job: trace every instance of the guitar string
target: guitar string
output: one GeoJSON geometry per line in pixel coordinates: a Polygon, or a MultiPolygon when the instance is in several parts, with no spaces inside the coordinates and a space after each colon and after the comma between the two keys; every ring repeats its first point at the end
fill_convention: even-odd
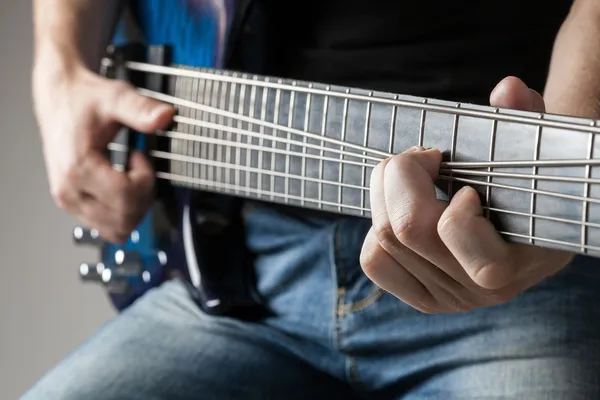
{"type": "MultiPolygon", "coordinates": [[[[296,85],[284,83],[282,79],[275,81],[271,80],[267,82],[257,75],[247,74],[232,76],[223,70],[199,69],[183,66],[163,66],[137,62],[127,61],[124,66],[129,69],[142,72],[153,73],[171,76],[184,77],[233,83],[299,92],[340,98],[408,108],[446,113],[453,115],[466,116],[505,122],[513,122],[542,127],[565,129],[583,133],[600,133],[600,126],[595,120],[563,116],[572,120],[584,120],[588,123],[562,122],[546,118],[542,119],[531,116],[508,114],[511,110],[502,110],[508,113],[499,113],[498,110],[491,111],[477,110],[466,108],[457,109],[457,107],[431,103],[431,101],[402,100],[395,98],[388,98],[351,93],[345,93],[346,87],[339,91],[319,89],[314,87],[301,86],[300,83],[306,82],[294,81],[296,85]]],[[[103,65],[111,66],[113,61],[106,57],[103,61],[103,65]]]]}
{"type": "MultiPolygon", "coordinates": [[[[268,177],[277,177],[330,185],[334,187],[352,189],[368,192],[370,188],[367,186],[353,185],[345,183],[304,176],[300,176],[278,171],[270,171],[254,167],[243,166],[211,160],[207,160],[186,155],[169,153],[158,151],[151,151],[150,155],[156,158],[179,162],[197,164],[207,167],[220,168],[255,173],[260,173],[268,177]]],[[[497,212],[543,219],[594,228],[600,228],[600,224],[581,220],[573,220],[566,218],[547,216],[540,214],[520,212],[513,210],[484,206],[484,209],[497,212]]],[[[337,206],[359,211],[370,211],[367,208],[349,205],[339,202],[330,202],[325,205],[337,206]]],[[[114,152],[122,152],[126,151],[126,146],[120,145],[112,144],[109,149],[114,152]]],[[[533,189],[528,188],[514,187],[505,185],[499,185],[501,188],[509,190],[521,190],[529,192],[533,189]]],[[[249,186],[229,185],[237,191],[246,191],[249,186]]],[[[486,186],[488,182],[467,180],[466,183],[486,186]]],[[[440,175],[439,179],[452,179],[465,182],[457,177],[451,176],[440,175]]],[[[538,191],[537,194],[543,194],[555,197],[556,193],[538,191]]],[[[600,199],[594,199],[586,198],[585,201],[600,203],[600,199]]],[[[208,180],[214,185],[221,185],[223,182],[208,180]]],[[[319,200],[302,197],[306,201],[319,202],[319,200]]],[[[168,173],[164,171],[158,171],[156,175],[168,173]]],[[[301,196],[297,196],[299,200],[301,196]]],[[[577,200],[584,198],[574,199],[577,200]]]]}
{"type": "MultiPolygon", "coordinates": [[[[322,200],[296,196],[292,194],[287,194],[261,189],[248,187],[246,186],[242,187],[230,184],[194,177],[190,177],[161,171],[157,171],[156,177],[160,179],[203,187],[207,190],[215,189],[224,190],[228,190],[234,193],[245,192],[264,196],[268,196],[289,202],[291,200],[300,201],[334,207],[339,207],[339,203],[322,200]]],[[[600,247],[578,242],[573,242],[537,236],[533,236],[522,234],[516,232],[500,231],[496,231],[500,234],[506,236],[555,244],[572,248],[585,252],[593,251],[600,252],[600,247]]],[[[546,216],[541,215],[539,216],[534,215],[534,217],[557,222],[561,222],[593,228],[600,228],[597,224],[588,223],[582,224],[581,221],[577,221],[546,216]]],[[[503,212],[514,215],[518,215],[530,217],[530,215],[526,213],[513,212],[509,210],[501,210],[493,208],[483,207],[484,210],[487,209],[494,212],[503,212]]],[[[344,205],[340,205],[344,208],[359,211],[370,211],[356,206],[344,205]]]]}
{"type": "MultiPolygon", "coordinates": [[[[531,174],[474,170],[470,169],[452,168],[446,168],[442,167],[439,173],[456,174],[470,176],[495,177],[499,178],[546,181],[555,181],[569,183],[600,184],[600,178],[595,178],[575,177],[571,176],[531,174]]],[[[156,135],[167,138],[181,140],[186,140],[199,143],[203,143],[257,151],[265,150],[262,146],[238,142],[175,131],[157,131],[156,135]]],[[[275,154],[313,159],[343,165],[350,165],[369,168],[374,168],[376,164],[363,163],[350,160],[335,158],[308,153],[276,148],[271,148],[270,152],[275,154]]],[[[242,135],[248,135],[251,137],[261,137],[268,138],[271,136],[264,134],[259,134],[255,135],[251,132],[223,125],[209,124],[207,126],[230,133],[242,135]]],[[[324,149],[328,152],[339,153],[335,149],[314,145],[308,147],[316,149],[324,149]]],[[[303,147],[305,144],[303,142],[291,141],[293,146],[303,147]]],[[[344,155],[361,158],[361,155],[355,154],[348,154],[344,152],[344,155]]],[[[287,142],[282,137],[282,142],[287,142]]]]}
{"type": "MultiPolygon", "coordinates": [[[[367,159],[379,162],[384,158],[392,156],[390,153],[316,134],[254,118],[247,117],[239,114],[200,104],[168,95],[143,89],[137,90],[144,95],[169,103],[192,108],[222,116],[241,122],[246,122],[251,124],[310,138],[320,142],[325,142],[343,147],[352,148],[361,152],[369,152],[377,155],[377,157],[324,147],[319,148],[333,152],[342,152],[346,155],[362,159],[367,159]]],[[[442,162],[441,167],[468,168],[487,168],[492,167],[496,168],[507,167],[555,167],[578,166],[595,166],[600,165],[600,159],[555,159],[551,160],[523,160],[477,161],[452,161],[442,162]]],[[[217,126],[231,129],[227,126],[180,116],[175,116],[173,121],[216,129],[217,126]]],[[[253,135],[261,135],[269,140],[280,141],[287,143],[287,139],[276,137],[262,133],[253,133],[253,135]]],[[[305,144],[297,144],[302,147],[305,144]]]]}

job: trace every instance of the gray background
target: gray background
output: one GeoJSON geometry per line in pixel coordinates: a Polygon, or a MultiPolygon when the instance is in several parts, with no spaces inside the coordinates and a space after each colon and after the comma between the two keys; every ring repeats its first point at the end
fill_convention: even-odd
{"type": "Polygon", "coordinates": [[[114,313],[101,289],[93,285],[83,285],[78,281],[77,268],[81,261],[96,261],[97,255],[93,250],[76,248],[71,241],[71,231],[76,222],[54,206],[48,191],[37,128],[31,111],[30,72],[32,57],[32,45],[31,0],[2,0],[0,7],[0,156],[0,255],[0,398],[4,400],[16,399],[45,372],[77,346],[114,313]]]}

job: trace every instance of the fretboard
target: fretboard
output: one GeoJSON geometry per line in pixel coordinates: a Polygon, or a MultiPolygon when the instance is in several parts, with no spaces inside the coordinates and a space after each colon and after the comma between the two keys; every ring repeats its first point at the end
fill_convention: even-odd
{"type": "Polygon", "coordinates": [[[170,139],[170,150],[153,152],[152,156],[170,160],[168,170],[157,172],[157,176],[179,185],[252,199],[327,211],[349,216],[370,217],[369,184],[372,167],[388,156],[417,145],[443,150],[445,158],[437,185],[437,196],[446,201],[464,184],[478,188],[487,215],[508,240],[596,255],[600,256],[600,193],[598,189],[598,143],[596,136],[600,130],[593,121],[562,116],[508,110],[307,82],[303,82],[223,71],[176,66],[165,68],[132,63],[129,67],[171,75],[169,89],[165,94],[140,89],[141,93],[175,105],[178,109],[175,127],[159,134],[170,139]]]}

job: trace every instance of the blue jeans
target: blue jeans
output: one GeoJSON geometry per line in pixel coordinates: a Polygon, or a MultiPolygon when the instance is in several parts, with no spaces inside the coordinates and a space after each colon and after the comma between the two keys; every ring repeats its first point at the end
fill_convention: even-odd
{"type": "Polygon", "coordinates": [[[350,219],[330,220],[303,218],[258,207],[248,214],[248,244],[257,254],[258,289],[275,315],[258,323],[204,315],[192,302],[182,284],[173,280],[154,290],[102,327],[95,335],[35,384],[23,399],[59,399],[338,399],[518,399],[587,400],[600,398],[600,266],[597,260],[580,257],[560,274],[503,305],[452,315],[423,315],[373,285],[362,272],[357,258],[370,221],[350,219]]]}

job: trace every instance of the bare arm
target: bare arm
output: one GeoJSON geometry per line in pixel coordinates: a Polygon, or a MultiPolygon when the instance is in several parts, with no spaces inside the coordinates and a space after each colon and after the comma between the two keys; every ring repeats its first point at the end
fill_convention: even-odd
{"type": "Polygon", "coordinates": [[[547,110],[552,113],[558,113],[591,118],[600,118],[600,3],[596,0],[575,0],[569,15],[563,24],[556,39],[547,83],[544,94],[547,110]]]}
{"type": "Polygon", "coordinates": [[[97,70],[103,51],[111,39],[124,3],[122,0],[34,0],[33,7],[34,37],[34,77],[38,74],[44,75],[57,72],[68,73],[80,67],[97,70]]]}

